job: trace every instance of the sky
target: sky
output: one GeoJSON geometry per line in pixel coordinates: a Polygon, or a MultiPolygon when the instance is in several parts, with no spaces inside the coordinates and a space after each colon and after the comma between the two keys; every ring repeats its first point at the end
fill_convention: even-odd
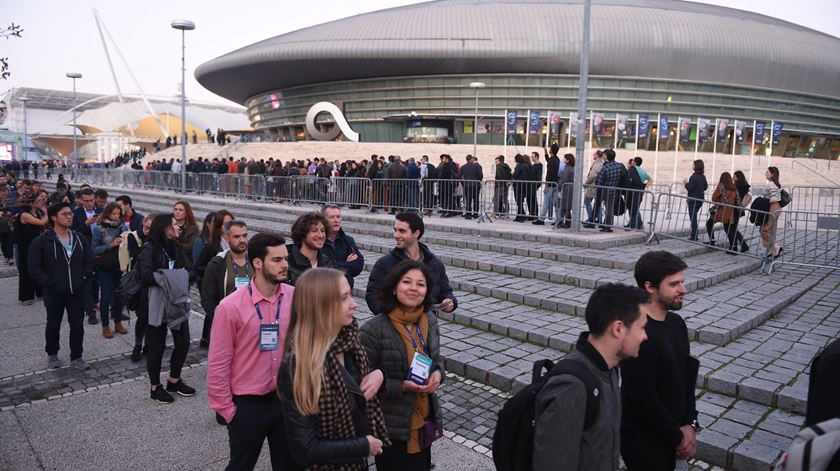
{"type": "MultiPolygon", "coordinates": [[[[93,15],[95,8],[147,96],[175,96],[180,81],[181,32],[170,28],[170,20],[184,18],[195,21],[196,30],[186,32],[186,95],[192,100],[223,104],[233,104],[203,88],[194,78],[194,69],[206,61],[261,40],[303,28],[363,13],[422,2],[401,0],[312,0],[300,2],[257,0],[235,2],[212,0],[145,0],[141,2],[107,0],[0,0],[0,25],[4,28],[11,22],[24,26],[23,38],[0,39],[0,57],[8,57],[11,76],[0,83],[0,94],[12,87],[27,87],[72,90],[72,81],[64,76],[68,72],[78,72],[84,76],[77,81],[77,91],[112,95],[116,90],[93,15]]],[[[699,2],[752,11],[781,19],[840,37],[840,1],[836,0],[704,0],[699,2]]],[[[136,94],[140,91],[105,34],[120,86],[124,94],[136,94]]]]}

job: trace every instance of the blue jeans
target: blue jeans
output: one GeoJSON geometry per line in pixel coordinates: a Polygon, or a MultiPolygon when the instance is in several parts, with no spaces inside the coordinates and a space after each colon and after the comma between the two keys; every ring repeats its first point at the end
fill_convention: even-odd
{"type": "Polygon", "coordinates": [[[103,327],[109,326],[109,310],[115,323],[121,323],[123,307],[121,300],[116,296],[114,296],[114,291],[120,286],[120,273],[115,273],[98,270],[96,274],[100,290],[100,318],[103,327]]]}
{"type": "Polygon", "coordinates": [[[687,204],[689,214],[691,231],[690,232],[689,240],[695,241],[698,240],[698,213],[702,206],[702,201],[689,198],[687,204]]]}
{"type": "Polygon", "coordinates": [[[542,208],[540,209],[539,218],[540,221],[544,221],[548,217],[552,217],[557,195],[557,188],[553,186],[550,186],[544,196],[542,208]]]}

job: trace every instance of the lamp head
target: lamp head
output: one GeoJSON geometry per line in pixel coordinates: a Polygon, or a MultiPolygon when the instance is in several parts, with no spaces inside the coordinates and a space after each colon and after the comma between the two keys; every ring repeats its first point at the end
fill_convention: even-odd
{"type": "Polygon", "coordinates": [[[483,82],[473,82],[469,84],[470,89],[471,88],[485,88],[486,86],[487,85],[483,82]]]}
{"type": "Polygon", "coordinates": [[[82,78],[82,74],[80,73],[72,72],[68,72],[67,74],[66,72],[66,77],[73,79],[77,79],[82,78]]]}
{"type": "Polygon", "coordinates": [[[171,21],[171,27],[178,30],[186,31],[195,29],[195,23],[189,20],[183,19],[177,19],[171,21]]]}

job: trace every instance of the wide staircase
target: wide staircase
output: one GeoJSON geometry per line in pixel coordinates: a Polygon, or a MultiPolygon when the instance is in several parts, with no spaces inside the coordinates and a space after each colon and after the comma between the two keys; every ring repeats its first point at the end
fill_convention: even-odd
{"type": "MultiPolygon", "coordinates": [[[[564,357],[586,326],[582,314],[593,288],[608,282],[633,283],[632,267],[639,256],[650,250],[669,250],[688,263],[686,303],[680,313],[688,323],[692,354],[700,359],[701,366],[697,384],[697,404],[703,429],[698,436],[698,453],[692,469],[770,470],[804,422],[810,360],[827,343],[840,335],[840,271],[783,266],[770,275],[760,273],[758,259],[734,256],[678,240],[664,240],[659,244],[645,245],[642,236],[631,233],[569,235],[541,228],[536,230],[508,229],[502,224],[482,224],[427,217],[423,241],[443,260],[460,305],[453,314],[441,313],[441,350],[446,369],[456,377],[443,388],[452,392],[442,403],[453,418],[446,427],[480,451],[489,453],[496,412],[506,397],[528,383],[534,360],[564,357]],[[462,418],[463,410],[478,411],[472,421],[462,418]]],[[[246,221],[253,232],[269,231],[288,236],[291,224],[300,214],[317,209],[316,205],[290,206],[221,198],[128,190],[137,210],[143,213],[170,211],[176,199],[189,201],[199,219],[207,212],[224,208],[246,221]]],[[[391,216],[344,209],[344,231],[353,236],[365,256],[365,271],[357,277],[354,290],[359,302],[358,317],[363,321],[371,316],[363,299],[369,271],[378,258],[393,248],[391,216]]],[[[114,188],[115,195],[126,190],[114,188]]]]}

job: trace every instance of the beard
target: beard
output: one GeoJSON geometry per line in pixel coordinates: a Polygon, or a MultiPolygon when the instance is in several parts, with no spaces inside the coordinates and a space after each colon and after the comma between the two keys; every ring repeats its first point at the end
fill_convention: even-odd
{"type": "Polygon", "coordinates": [[[670,299],[672,300],[663,300],[662,304],[665,309],[669,311],[675,311],[680,310],[683,306],[683,302],[679,302],[674,299],[670,299]]]}

